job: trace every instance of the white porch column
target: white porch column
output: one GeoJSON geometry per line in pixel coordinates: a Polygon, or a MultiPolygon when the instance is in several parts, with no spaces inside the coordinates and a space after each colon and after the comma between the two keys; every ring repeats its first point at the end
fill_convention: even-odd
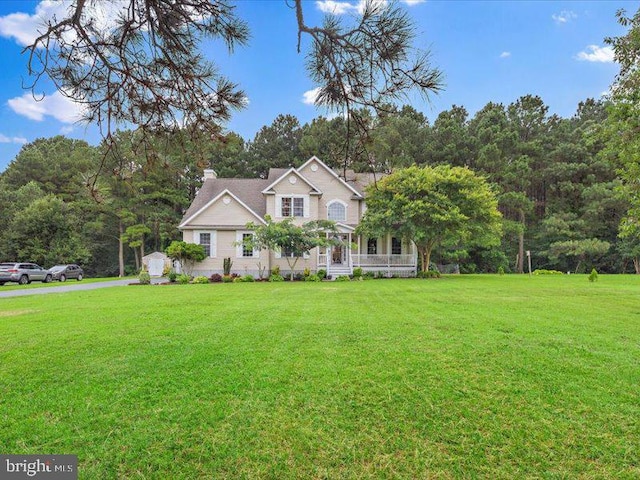
{"type": "Polygon", "coordinates": [[[361,237],[362,236],[358,235],[357,240],[357,249],[358,263],[358,267],[360,267],[361,261],[361,237]]]}

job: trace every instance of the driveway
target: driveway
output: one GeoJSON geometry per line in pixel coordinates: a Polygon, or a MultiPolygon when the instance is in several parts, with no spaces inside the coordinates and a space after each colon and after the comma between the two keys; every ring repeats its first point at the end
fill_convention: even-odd
{"type": "MultiPolygon", "coordinates": [[[[34,288],[19,290],[2,291],[2,287],[0,287],[0,298],[13,297],[29,295],[37,295],[55,293],[63,293],[84,290],[89,290],[127,285],[138,280],[129,278],[131,279],[121,279],[103,282],[87,283],[70,281],[54,286],[38,288],[34,288]]],[[[155,284],[165,282],[166,278],[152,278],[152,283],[155,284]]]]}

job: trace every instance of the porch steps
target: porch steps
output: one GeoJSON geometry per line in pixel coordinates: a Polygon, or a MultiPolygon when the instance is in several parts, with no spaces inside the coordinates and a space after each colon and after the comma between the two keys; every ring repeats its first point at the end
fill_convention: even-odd
{"type": "Polygon", "coordinates": [[[334,281],[336,277],[345,275],[349,275],[353,274],[351,268],[344,266],[346,267],[338,267],[332,266],[328,272],[328,276],[329,274],[334,281]]]}

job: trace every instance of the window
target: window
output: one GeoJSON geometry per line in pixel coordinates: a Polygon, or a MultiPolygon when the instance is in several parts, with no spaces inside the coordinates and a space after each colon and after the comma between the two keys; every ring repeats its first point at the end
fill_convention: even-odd
{"type": "Polygon", "coordinates": [[[255,258],[259,257],[259,251],[252,248],[246,244],[247,241],[253,238],[254,233],[250,231],[236,231],[236,258],[255,258]]]}
{"type": "Polygon", "coordinates": [[[199,239],[198,243],[204,248],[207,258],[211,256],[211,234],[209,233],[199,233],[199,239]]]}
{"type": "Polygon", "coordinates": [[[400,255],[402,252],[402,247],[401,240],[395,237],[392,237],[391,242],[391,253],[394,255],[400,255]]]}
{"type": "Polygon", "coordinates": [[[339,201],[335,200],[327,205],[327,219],[335,221],[346,221],[346,206],[339,201]]]}
{"type": "Polygon", "coordinates": [[[253,248],[252,248],[245,243],[253,238],[253,234],[249,233],[243,233],[242,236],[242,257],[252,257],[254,256],[254,252],[253,248]]]}
{"type": "Polygon", "coordinates": [[[377,253],[377,243],[378,243],[376,238],[369,238],[367,242],[367,254],[370,255],[376,255],[377,253]]]}
{"type": "Polygon", "coordinates": [[[212,257],[212,258],[216,256],[216,231],[194,231],[194,243],[201,245],[204,249],[207,257],[212,257]]]}
{"type": "MultiPolygon", "coordinates": [[[[281,251],[276,253],[276,258],[284,258],[288,257],[292,258],[296,258],[296,256],[293,248],[289,246],[283,246],[281,250],[281,251]]],[[[311,252],[307,251],[301,255],[302,258],[307,259],[310,257],[310,253],[311,252]]]]}
{"type": "Polygon", "coordinates": [[[305,198],[303,197],[288,196],[280,198],[280,209],[281,217],[305,217],[305,198]]]}

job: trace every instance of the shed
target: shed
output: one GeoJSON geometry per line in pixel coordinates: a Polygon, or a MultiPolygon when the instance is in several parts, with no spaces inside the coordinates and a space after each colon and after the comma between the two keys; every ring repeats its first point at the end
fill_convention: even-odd
{"type": "Polygon", "coordinates": [[[153,277],[158,277],[162,276],[165,269],[170,269],[172,266],[172,262],[170,258],[165,254],[161,252],[153,252],[153,253],[146,255],[142,258],[142,262],[144,266],[149,273],[153,277]]]}

